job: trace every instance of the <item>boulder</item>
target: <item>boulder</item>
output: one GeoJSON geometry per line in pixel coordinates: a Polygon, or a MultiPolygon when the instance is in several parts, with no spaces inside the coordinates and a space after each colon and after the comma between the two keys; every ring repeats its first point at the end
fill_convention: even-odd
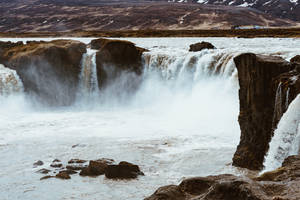
{"type": "Polygon", "coordinates": [[[71,40],[55,40],[48,42],[30,42],[27,44],[18,43],[14,45],[10,45],[6,44],[7,48],[2,49],[1,58],[2,62],[5,66],[15,70],[19,76],[23,83],[25,92],[40,103],[52,106],[64,106],[69,105],[74,101],[77,90],[77,85],[81,69],[80,66],[82,56],[86,51],[86,45],[80,42],[71,40]]]}
{"type": "Polygon", "coordinates": [[[105,174],[106,178],[113,179],[133,179],[137,178],[138,175],[144,175],[143,172],[140,171],[139,166],[128,162],[123,161],[116,165],[108,165],[105,171],[105,174]]]}
{"type": "Polygon", "coordinates": [[[34,167],[41,166],[44,164],[43,161],[40,160],[36,161],[33,165],[34,167]]]}
{"type": "Polygon", "coordinates": [[[296,67],[292,64],[279,57],[257,55],[249,53],[245,53],[233,58],[238,71],[239,85],[240,85],[239,94],[240,106],[239,121],[241,132],[240,142],[234,155],[233,160],[233,165],[235,166],[242,167],[254,170],[258,170],[262,168],[265,154],[268,149],[268,145],[273,134],[273,130],[276,125],[273,122],[274,109],[275,105],[276,89],[273,89],[274,79],[281,74],[291,70],[296,67]]]}
{"type": "Polygon", "coordinates": [[[191,44],[190,47],[189,51],[191,52],[195,52],[200,51],[204,49],[216,49],[216,47],[210,43],[208,42],[206,42],[202,41],[204,42],[194,43],[196,44],[191,44]]]}
{"type": "Polygon", "coordinates": [[[100,39],[92,40],[91,43],[91,48],[99,51],[96,54],[97,73],[98,77],[99,86],[103,88],[111,82],[120,76],[122,72],[132,72],[139,76],[142,72],[142,53],[148,50],[142,48],[136,47],[134,43],[128,41],[120,40],[113,40],[101,38],[100,39]]]}
{"type": "Polygon", "coordinates": [[[45,174],[49,174],[47,173],[51,172],[51,170],[43,168],[43,169],[38,170],[37,173],[45,174]]]}
{"type": "Polygon", "coordinates": [[[104,161],[92,161],[92,159],[89,163],[89,165],[81,170],[80,175],[83,176],[97,176],[102,175],[104,174],[107,167],[108,166],[106,162],[104,161]]]}
{"type": "Polygon", "coordinates": [[[279,200],[300,199],[300,156],[289,156],[284,162],[281,168],[264,174],[259,177],[256,177],[252,179],[245,177],[239,177],[228,174],[224,174],[216,176],[200,177],[191,178],[183,180],[178,186],[174,185],[165,186],[160,188],[153,194],[144,200],[199,200],[266,200],[279,200]]]}
{"type": "Polygon", "coordinates": [[[78,159],[72,159],[68,161],[68,164],[79,163],[83,163],[88,162],[86,160],[78,159]]]}
{"type": "Polygon", "coordinates": [[[64,171],[62,171],[58,173],[55,177],[61,179],[71,179],[71,178],[68,172],[64,171]]]}
{"type": "Polygon", "coordinates": [[[300,55],[297,55],[294,57],[289,61],[296,63],[300,63],[300,55]]]}

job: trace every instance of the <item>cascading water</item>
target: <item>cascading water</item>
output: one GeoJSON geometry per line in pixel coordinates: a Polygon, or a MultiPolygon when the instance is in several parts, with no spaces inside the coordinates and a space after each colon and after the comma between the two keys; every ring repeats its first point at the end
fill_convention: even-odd
{"type": "Polygon", "coordinates": [[[0,96],[6,96],[22,92],[23,90],[23,85],[19,77],[15,71],[11,69],[5,67],[4,65],[0,64],[0,96]]]}
{"type": "Polygon", "coordinates": [[[270,143],[270,147],[265,159],[264,165],[265,167],[264,171],[268,171],[273,170],[280,167],[285,158],[291,155],[295,155],[299,153],[300,133],[299,129],[300,121],[300,109],[299,111],[300,103],[300,95],[298,95],[289,106],[287,111],[283,115],[279,123],[277,128],[274,133],[274,135],[270,143]]]}
{"type": "Polygon", "coordinates": [[[89,101],[93,100],[99,96],[99,88],[97,75],[96,56],[96,50],[87,49],[87,53],[84,54],[82,58],[81,65],[81,71],[79,80],[79,84],[78,99],[82,100],[89,101]]]}

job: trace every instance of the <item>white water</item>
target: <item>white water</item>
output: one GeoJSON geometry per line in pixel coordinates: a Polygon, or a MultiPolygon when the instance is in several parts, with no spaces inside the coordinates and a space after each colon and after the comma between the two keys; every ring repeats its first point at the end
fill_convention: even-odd
{"type": "Polygon", "coordinates": [[[77,97],[77,100],[79,104],[87,104],[87,103],[95,101],[99,95],[99,89],[97,76],[96,61],[96,52],[95,50],[87,49],[87,53],[84,54],[81,63],[81,71],[79,79],[79,85],[77,97]]]}
{"type": "MultiPolygon", "coordinates": [[[[13,105],[18,105],[13,113],[10,108],[1,106],[0,115],[0,168],[0,200],[23,199],[111,199],[115,200],[128,199],[141,199],[151,194],[160,186],[170,184],[178,184],[183,177],[200,176],[223,173],[238,173],[238,171],[230,166],[231,160],[240,136],[239,126],[237,120],[239,109],[237,75],[231,57],[242,52],[253,52],[271,54],[279,54],[288,59],[296,54],[299,47],[299,40],[263,39],[209,38],[129,38],[143,48],[147,48],[151,51],[145,54],[145,69],[140,86],[135,94],[126,90],[138,77],[130,73],[125,73],[91,102],[83,101],[97,90],[85,90],[89,88],[96,88],[94,84],[79,89],[80,96],[75,105],[67,108],[51,109],[44,108],[40,110],[33,105],[22,104],[14,98],[9,102],[13,105]],[[107,180],[102,176],[95,178],[81,177],[74,175],[71,180],[65,181],[54,179],[40,181],[41,174],[35,173],[39,168],[33,168],[32,164],[39,159],[45,162],[44,168],[48,168],[53,159],[58,158],[65,162],[71,158],[94,159],[103,157],[113,158],[118,161],[124,160],[138,164],[146,176],[133,181],[115,181],[107,180]],[[188,45],[203,40],[211,42],[219,49],[199,52],[188,52],[188,45]],[[263,44],[268,44],[272,48],[266,48],[263,44]],[[75,148],[71,147],[76,144],[80,144],[75,148]]],[[[91,80],[93,72],[81,77],[81,83],[93,83],[85,79],[91,80]]],[[[79,39],[88,43],[90,39],[79,39]]],[[[86,55],[94,55],[90,52],[86,55]]]]}
{"type": "Polygon", "coordinates": [[[298,95],[289,106],[287,111],[283,115],[279,123],[277,128],[274,133],[274,135],[270,143],[270,147],[265,159],[264,165],[265,167],[264,171],[268,171],[273,170],[280,167],[285,158],[291,155],[295,155],[299,154],[300,132],[299,128],[300,124],[300,95],[298,95]]]}

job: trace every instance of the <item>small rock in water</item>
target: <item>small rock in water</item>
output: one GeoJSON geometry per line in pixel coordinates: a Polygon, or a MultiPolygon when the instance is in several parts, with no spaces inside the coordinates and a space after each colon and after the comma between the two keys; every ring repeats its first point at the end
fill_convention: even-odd
{"type": "Polygon", "coordinates": [[[57,163],[56,165],[56,163],[52,163],[50,166],[54,168],[59,168],[63,166],[61,163],[57,163]]]}
{"type": "Polygon", "coordinates": [[[55,177],[61,179],[71,179],[70,175],[65,171],[62,171],[58,173],[55,177]]]}
{"type": "Polygon", "coordinates": [[[67,165],[66,168],[72,170],[81,170],[87,167],[86,165],[78,164],[74,164],[70,165],[67,165]]]}
{"type": "Polygon", "coordinates": [[[105,174],[106,178],[113,179],[133,179],[137,178],[138,175],[144,175],[144,173],[140,171],[139,166],[128,162],[123,161],[116,165],[108,165],[107,169],[105,170],[105,174]]]}
{"type": "Polygon", "coordinates": [[[60,162],[62,161],[58,159],[55,159],[51,162],[55,163],[53,162],[60,162]]]}
{"type": "Polygon", "coordinates": [[[47,174],[52,170],[49,170],[44,168],[39,170],[38,169],[37,173],[47,174]]]}
{"type": "Polygon", "coordinates": [[[70,174],[68,175],[77,174],[77,172],[73,170],[69,169],[65,170],[60,171],[61,174],[62,172],[65,173],[70,174]]]}
{"type": "Polygon", "coordinates": [[[189,51],[194,52],[200,51],[204,49],[215,49],[215,46],[208,42],[198,42],[200,43],[191,44],[190,47],[189,51]]]}
{"type": "Polygon", "coordinates": [[[102,161],[92,161],[92,159],[89,163],[89,165],[87,167],[83,168],[81,172],[80,173],[81,176],[96,176],[103,175],[105,172],[106,167],[107,169],[107,163],[102,161]]]}
{"type": "Polygon", "coordinates": [[[33,164],[35,166],[33,167],[42,166],[44,164],[43,161],[40,160],[38,161],[33,164]]]}
{"type": "Polygon", "coordinates": [[[47,175],[49,176],[45,176],[41,178],[39,179],[41,180],[46,180],[44,179],[54,178],[54,176],[51,176],[47,175]]]}
{"type": "Polygon", "coordinates": [[[69,164],[78,163],[83,163],[88,162],[86,160],[76,159],[72,159],[68,161],[69,164]]]}

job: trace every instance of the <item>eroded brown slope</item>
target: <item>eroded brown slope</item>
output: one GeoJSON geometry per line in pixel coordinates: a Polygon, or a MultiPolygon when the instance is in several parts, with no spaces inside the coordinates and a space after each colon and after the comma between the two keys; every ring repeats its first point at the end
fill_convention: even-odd
{"type": "Polygon", "coordinates": [[[92,1],[88,4],[81,1],[60,1],[54,0],[40,1],[36,0],[18,1],[0,1],[0,11],[1,15],[0,22],[0,32],[4,32],[13,31],[13,32],[44,31],[54,32],[80,30],[88,31],[129,30],[152,29],[167,29],[172,30],[195,29],[229,28],[234,25],[250,25],[273,26],[293,26],[297,24],[292,21],[283,19],[275,18],[267,14],[248,8],[241,8],[226,6],[204,5],[186,3],[188,4],[160,2],[152,2],[144,1],[140,2],[130,1],[114,1],[110,2],[106,1],[92,1]]]}

